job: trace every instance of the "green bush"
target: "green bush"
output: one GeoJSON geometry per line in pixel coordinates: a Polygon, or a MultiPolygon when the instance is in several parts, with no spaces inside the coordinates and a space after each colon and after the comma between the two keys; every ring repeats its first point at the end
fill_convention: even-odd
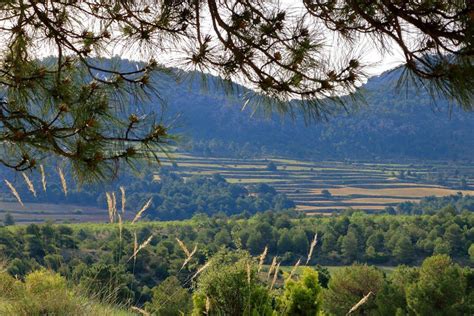
{"type": "Polygon", "coordinates": [[[31,273],[26,276],[25,281],[23,285],[15,298],[11,298],[11,303],[7,311],[13,315],[54,315],[83,314],[83,307],[75,298],[73,292],[69,290],[65,279],[58,274],[50,272],[46,270],[40,270],[31,273]]]}
{"type": "Polygon", "coordinates": [[[305,315],[312,316],[317,315],[321,312],[322,302],[322,289],[319,283],[318,272],[317,272],[310,268],[304,268],[303,272],[298,281],[294,281],[293,279],[288,279],[285,283],[285,287],[283,295],[280,298],[278,303],[279,315],[305,315]]]}
{"type": "MultiPolygon", "coordinates": [[[[328,289],[324,291],[323,299],[324,311],[331,315],[344,315],[359,301],[370,292],[376,295],[382,290],[385,281],[383,272],[373,266],[361,265],[353,265],[336,271],[331,277],[329,282],[328,289]]],[[[360,313],[366,315],[377,308],[372,298],[360,308],[360,313]]]]}
{"type": "Polygon", "coordinates": [[[232,253],[221,251],[212,258],[209,266],[201,275],[198,280],[197,289],[193,297],[194,306],[193,309],[193,315],[272,315],[272,310],[270,292],[267,285],[262,283],[258,278],[254,260],[246,253],[237,251],[232,253]]]}

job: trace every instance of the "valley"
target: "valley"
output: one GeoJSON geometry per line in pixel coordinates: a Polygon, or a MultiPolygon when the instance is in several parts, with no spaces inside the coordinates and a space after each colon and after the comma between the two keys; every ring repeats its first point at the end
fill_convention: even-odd
{"type": "MultiPolygon", "coordinates": [[[[196,176],[210,176],[218,174],[225,178],[227,182],[246,186],[264,183],[274,187],[279,193],[283,193],[296,204],[296,209],[309,215],[330,215],[350,208],[373,212],[379,212],[390,206],[395,207],[399,204],[408,201],[415,202],[426,196],[444,196],[456,194],[460,192],[464,195],[474,195],[474,166],[467,162],[424,162],[388,163],[361,161],[315,161],[279,158],[251,159],[216,158],[185,154],[175,153],[168,156],[161,154],[161,167],[157,166],[151,168],[155,176],[155,181],[160,181],[158,173],[159,168],[164,168],[187,179],[196,176]]],[[[10,212],[18,223],[27,223],[48,221],[59,222],[106,222],[108,217],[104,199],[102,208],[67,203],[59,204],[26,202],[24,209],[16,202],[0,201],[0,219],[5,212],[10,212]]],[[[136,210],[132,210],[125,215],[124,219],[132,219],[136,210]]]]}

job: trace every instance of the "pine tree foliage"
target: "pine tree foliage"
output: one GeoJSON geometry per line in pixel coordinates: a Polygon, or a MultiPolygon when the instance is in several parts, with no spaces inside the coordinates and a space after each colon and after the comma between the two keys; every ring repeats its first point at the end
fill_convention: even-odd
{"type": "Polygon", "coordinates": [[[0,3],[0,35],[3,45],[0,52],[0,163],[16,170],[24,170],[35,167],[38,160],[52,154],[67,159],[81,180],[114,175],[121,163],[147,156],[157,159],[156,153],[172,142],[168,126],[161,120],[158,105],[156,113],[142,113],[138,106],[152,94],[159,94],[159,83],[153,82],[153,72],[165,71],[170,53],[177,65],[218,74],[228,88],[231,81],[241,82],[253,88],[255,93],[243,95],[246,100],[267,101],[265,109],[294,114],[300,110],[310,119],[328,116],[337,105],[347,106],[341,95],[354,93],[365,78],[365,67],[355,49],[339,50],[336,57],[327,53],[327,39],[336,36],[355,48],[362,40],[362,33],[371,36],[376,47],[386,52],[397,46],[402,49],[406,62],[405,79],[412,79],[436,96],[448,97],[467,110],[472,109],[474,71],[472,66],[473,46],[473,1],[442,1],[438,0],[408,1],[376,1],[304,0],[299,7],[295,4],[285,7],[277,2],[238,0],[196,0],[112,1],[94,0],[82,1],[8,0],[0,3]],[[149,62],[137,63],[136,68],[125,68],[116,60],[104,60],[124,52],[149,62]],[[43,60],[45,53],[55,57],[43,60]],[[287,102],[297,98],[301,102],[287,102]]]}

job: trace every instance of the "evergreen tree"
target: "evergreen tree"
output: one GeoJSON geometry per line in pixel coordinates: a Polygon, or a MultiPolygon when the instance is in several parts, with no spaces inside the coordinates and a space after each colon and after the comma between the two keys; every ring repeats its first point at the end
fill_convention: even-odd
{"type": "Polygon", "coordinates": [[[15,170],[34,168],[44,154],[51,154],[68,160],[79,179],[84,180],[113,176],[122,162],[132,162],[139,158],[159,159],[154,153],[164,145],[173,143],[167,123],[161,121],[158,109],[143,115],[135,106],[157,92],[158,85],[154,81],[153,73],[169,74],[177,77],[181,74],[160,66],[169,63],[169,50],[182,57],[179,64],[194,70],[211,70],[226,80],[222,84],[240,93],[241,89],[226,83],[239,79],[254,89],[255,93],[242,93],[245,97],[270,106],[260,108],[264,111],[275,109],[282,113],[300,110],[309,120],[326,116],[336,111],[339,104],[350,105],[350,98],[337,97],[356,91],[365,78],[365,60],[354,54],[353,46],[364,45],[366,38],[360,34],[368,34],[377,48],[386,53],[391,43],[403,51],[406,66],[401,79],[426,88],[433,96],[453,99],[466,110],[472,109],[474,78],[473,64],[472,17],[472,1],[412,0],[399,2],[319,1],[305,1],[303,9],[292,4],[289,8],[262,0],[186,1],[159,1],[150,5],[147,1],[85,2],[54,2],[44,1],[8,1],[0,3],[0,19],[7,25],[0,30],[0,37],[5,39],[0,54],[0,81],[4,96],[0,102],[0,140],[3,146],[0,156],[0,163],[15,170]],[[106,62],[102,58],[121,53],[120,49],[141,52],[143,62],[124,67],[116,58],[106,62]],[[320,40],[329,36],[339,37],[349,49],[338,49],[338,54],[327,54],[320,40]],[[42,47],[54,57],[40,61],[37,47],[42,47]],[[290,105],[288,101],[296,98],[301,100],[290,105]],[[129,102],[132,95],[137,102],[129,102]]]}
{"type": "Polygon", "coordinates": [[[7,212],[4,217],[4,222],[3,220],[4,226],[8,226],[15,225],[15,221],[13,215],[9,212],[7,212]]]}
{"type": "Polygon", "coordinates": [[[280,236],[280,237],[277,244],[278,252],[282,254],[283,254],[292,250],[293,249],[293,245],[291,237],[288,231],[286,230],[284,230],[280,236]]]}
{"type": "Polygon", "coordinates": [[[456,264],[446,255],[440,255],[428,258],[422,264],[418,281],[408,288],[407,293],[407,302],[410,309],[417,315],[460,315],[463,305],[466,300],[466,280],[461,268],[456,264]]]}
{"type": "Polygon", "coordinates": [[[300,255],[306,255],[309,248],[309,244],[308,239],[304,231],[300,229],[297,229],[292,231],[292,236],[293,252],[300,255]]]}
{"type": "Polygon", "coordinates": [[[401,263],[407,263],[411,261],[413,257],[414,249],[413,245],[411,241],[408,237],[404,236],[398,240],[393,250],[393,254],[396,260],[401,263]]]}
{"type": "Polygon", "coordinates": [[[359,255],[359,239],[357,233],[357,231],[353,229],[350,229],[347,234],[343,239],[342,241],[341,250],[343,255],[347,262],[353,262],[359,255]]]}
{"type": "MultiPolygon", "coordinates": [[[[384,277],[382,271],[378,270],[377,268],[365,265],[354,265],[336,270],[331,277],[328,285],[328,289],[323,293],[323,301],[324,311],[331,315],[346,315],[350,309],[354,305],[370,292],[376,295],[382,290],[384,283],[384,277]]],[[[362,315],[369,313],[377,307],[372,298],[369,302],[363,305],[360,311],[362,315]]]]}

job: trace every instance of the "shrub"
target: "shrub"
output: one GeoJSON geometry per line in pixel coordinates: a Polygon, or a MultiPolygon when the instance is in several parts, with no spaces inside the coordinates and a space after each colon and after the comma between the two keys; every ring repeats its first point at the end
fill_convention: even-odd
{"type": "Polygon", "coordinates": [[[66,315],[70,314],[81,315],[83,310],[81,304],[75,300],[74,294],[67,287],[66,280],[58,274],[50,272],[46,270],[38,270],[27,275],[21,290],[21,294],[12,300],[8,311],[13,315],[66,315]]]}
{"type": "Polygon", "coordinates": [[[318,282],[318,272],[317,272],[310,268],[305,268],[301,276],[298,281],[290,279],[285,282],[285,287],[283,295],[279,300],[279,315],[317,315],[321,311],[322,303],[322,289],[318,282]]]}
{"type": "Polygon", "coordinates": [[[192,308],[191,294],[187,290],[182,287],[180,281],[174,276],[169,277],[160,284],[152,289],[153,296],[152,297],[152,301],[146,304],[146,310],[150,312],[154,315],[178,316],[183,314],[188,315],[192,308]]]}
{"type": "MultiPolygon", "coordinates": [[[[328,289],[324,291],[323,300],[324,310],[329,314],[340,315],[344,315],[361,299],[370,292],[376,295],[383,288],[384,282],[384,276],[382,271],[373,266],[361,265],[353,265],[336,271],[331,277],[329,282],[328,289]]],[[[364,304],[360,309],[361,313],[369,314],[376,306],[371,298],[368,303],[364,304]]]]}
{"type": "Polygon", "coordinates": [[[197,289],[193,297],[194,306],[193,309],[193,315],[202,315],[207,312],[213,315],[272,315],[270,292],[267,285],[260,282],[257,276],[257,271],[255,263],[248,253],[240,252],[229,253],[223,251],[218,253],[212,258],[209,266],[201,275],[198,280],[197,289]],[[209,309],[207,311],[206,304],[209,309]]]}

